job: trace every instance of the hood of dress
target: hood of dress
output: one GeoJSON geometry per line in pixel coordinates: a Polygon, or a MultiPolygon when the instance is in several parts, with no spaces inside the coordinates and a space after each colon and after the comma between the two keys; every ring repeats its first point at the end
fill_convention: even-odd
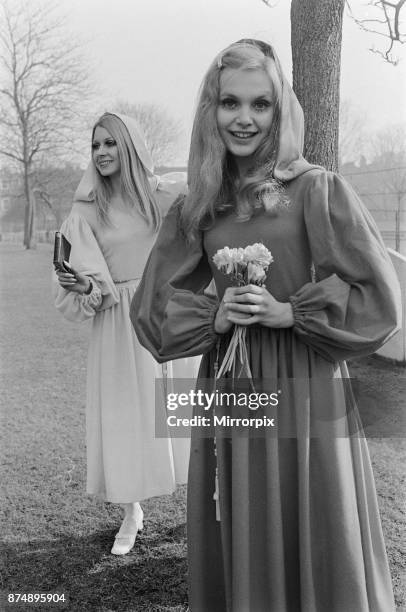
{"type": "MultiPolygon", "coordinates": [[[[154,174],[154,167],[152,159],[146,145],[144,136],[140,127],[135,119],[119,113],[109,111],[104,114],[110,114],[119,118],[125,126],[133,143],[134,147],[141,162],[151,183],[152,188],[155,189],[157,184],[157,178],[154,174]]],[[[74,201],[83,201],[88,202],[92,201],[91,193],[92,193],[95,183],[94,179],[96,170],[92,162],[90,162],[78,186],[74,195],[74,201]]]]}
{"type": "Polygon", "coordinates": [[[309,163],[303,156],[304,132],[304,117],[302,108],[293,90],[285,76],[279,59],[273,47],[269,43],[254,39],[243,39],[234,44],[244,44],[256,46],[267,56],[274,60],[279,78],[281,83],[281,96],[280,123],[278,133],[278,140],[276,161],[273,172],[274,178],[284,181],[289,181],[312,169],[321,167],[309,163]]]}

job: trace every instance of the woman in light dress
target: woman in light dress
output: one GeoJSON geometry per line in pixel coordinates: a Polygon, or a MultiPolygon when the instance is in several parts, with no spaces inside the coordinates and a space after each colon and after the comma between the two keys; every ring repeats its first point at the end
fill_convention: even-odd
{"type": "MultiPolygon", "coordinates": [[[[359,429],[358,413],[348,388],[345,359],[372,353],[395,332],[399,315],[399,288],[396,274],[372,217],[342,177],[310,164],[302,157],[303,113],[270,44],[248,39],[231,45],[214,59],[203,82],[192,134],[189,162],[189,192],[167,214],[132,304],[131,315],[140,341],[160,361],[204,353],[197,386],[210,394],[213,380],[229,346],[234,324],[245,326],[249,364],[257,391],[282,391],[276,411],[263,406],[255,412],[227,400],[222,412],[231,417],[274,416],[276,425],[258,435],[248,427],[243,436],[214,422],[210,440],[203,431],[193,428],[188,487],[188,517],[189,603],[191,612],[392,612],[394,603],[367,443],[359,429]],[[235,287],[231,278],[218,270],[212,258],[219,249],[244,247],[262,242],[274,255],[264,286],[235,287]],[[214,279],[220,301],[205,294],[205,287],[214,279]]],[[[227,373],[216,385],[230,394],[236,386],[250,398],[253,386],[245,379],[234,380],[227,373]]],[[[213,411],[197,406],[194,414],[213,418],[213,411]]]]}
{"type": "MultiPolygon", "coordinates": [[[[115,113],[106,113],[95,124],[92,135],[92,160],[76,192],[72,209],[61,230],[71,244],[70,266],[74,273],[59,272],[55,305],[67,319],[77,322],[92,319],[87,373],[86,427],[87,435],[87,491],[109,502],[121,504],[126,512],[112,549],[112,554],[126,554],[133,547],[137,531],[143,527],[143,514],[139,501],[150,497],[172,493],[177,483],[186,482],[189,441],[155,437],[155,411],[164,412],[163,385],[154,381],[163,377],[162,368],[138,342],[129,320],[129,307],[163,217],[184,186],[184,182],[159,178],[153,174],[153,165],[137,123],[131,118],[115,113]]],[[[183,377],[195,377],[198,363],[193,358],[174,365],[174,371],[183,377]]],[[[173,375],[171,364],[167,373],[173,375]]]]}

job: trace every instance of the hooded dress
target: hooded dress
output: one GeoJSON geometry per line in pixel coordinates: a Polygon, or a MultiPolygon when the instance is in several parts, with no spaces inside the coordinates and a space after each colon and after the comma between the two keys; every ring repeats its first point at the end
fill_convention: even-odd
{"type": "MultiPolygon", "coordinates": [[[[204,353],[197,386],[209,392],[212,388],[216,362],[223,359],[231,334],[216,335],[213,323],[224,290],[233,283],[215,267],[212,258],[219,248],[244,247],[261,241],[275,258],[267,273],[266,287],[277,300],[292,303],[294,326],[280,329],[257,325],[246,328],[247,347],[254,384],[269,380],[273,391],[283,390],[275,415],[276,433],[259,435],[237,435],[233,429],[212,424],[211,435],[192,427],[188,488],[187,524],[189,573],[189,603],[191,612],[388,612],[395,609],[369,454],[347,378],[345,359],[372,353],[396,331],[399,314],[400,293],[396,275],[373,219],[347,183],[338,175],[308,164],[302,157],[303,114],[275,56],[283,88],[279,145],[274,176],[283,181],[289,203],[269,215],[264,211],[241,223],[233,211],[219,215],[209,229],[201,230],[197,240],[189,244],[179,227],[180,202],[173,206],[165,220],[132,304],[131,317],[141,343],[160,361],[204,353]],[[218,469],[219,522],[213,497],[216,465],[218,469]],[[218,299],[206,295],[204,289],[214,278],[218,299]],[[218,458],[212,449],[215,434],[218,458]]],[[[251,391],[250,381],[226,379],[220,382],[229,390],[251,391]]],[[[235,401],[223,409],[226,417],[242,413],[235,401]]],[[[256,411],[246,410],[245,416],[265,416],[265,407],[256,411]]],[[[201,407],[194,407],[194,415],[202,414],[201,407]]]]}
{"type": "MultiPolygon", "coordinates": [[[[130,209],[124,205],[109,209],[110,225],[100,223],[91,194],[93,186],[92,167],[89,166],[76,192],[73,207],[61,230],[71,244],[70,262],[73,268],[90,276],[94,288],[88,296],[64,290],[59,284],[55,284],[55,306],[68,320],[78,322],[91,319],[91,329],[87,368],[86,430],[87,454],[87,492],[110,502],[127,503],[173,492],[177,483],[186,482],[189,449],[187,440],[174,440],[155,436],[155,416],[164,410],[164,400],[161,383],[156,381],[179,370],[192,378],[197,372],[197,359],[186,359],[168,366],[164,372],[148,351],[141,346],[133,330],[129,316],[130,303],[141,277],[147,258],[156,238],[156,233],[136,209],[130,209]]],[[[161,178],[153,175],[152,162],[136,122],[129,117],[117,115],[126,126],[138,155],[146,170],[158,205],[163,216],[184,187],[184,177],[179,174],[161,178]]]]}

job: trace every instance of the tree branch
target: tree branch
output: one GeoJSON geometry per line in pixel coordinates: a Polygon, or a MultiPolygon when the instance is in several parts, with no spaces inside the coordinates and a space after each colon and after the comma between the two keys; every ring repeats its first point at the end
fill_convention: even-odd
{"type": "Polygon", "coordinates": [[[354,21],[362,30],[388,39],[388,44],[385,50],[378,49],[373,46],[369,50],[379,55],[391,64],[396,65],[399,60],[391,55],[395,43],[403,44],[406,42],[405,35],[401,32],[400,23],[400,17],[401,11],[406,3],[406,0],[400,0],[397,2],[392,2],[388,0],[372,0],[367,4],[380,12],[381,18],[375,17],[370,17],[364,18],[360,17],[356,17],[352,9],[350,0],[346,0],[346,6],[351,17],[354,21]],[[381,25],[383,29],[379,30],[374,26],[381,25]]]}

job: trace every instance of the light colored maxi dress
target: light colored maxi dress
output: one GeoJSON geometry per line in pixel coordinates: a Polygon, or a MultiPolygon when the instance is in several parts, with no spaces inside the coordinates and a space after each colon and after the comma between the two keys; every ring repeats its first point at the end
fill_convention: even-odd
{"type": "MultiPolygon", "coordinates": [[[[94,290],[87,296],[65,290],[57,285],[55,306],[69,320],[79,322],[92,318],[87,374],[86,426],[87,434],[87,491],[110,502],[126,503],[173,492],[176,484],[186,482],[189,448],[189,439],[155,438],[155,409],[164,410],[163,396],[158,394],[155,401],[155,379],[163,376],[162,368],[138,342],[129,317],[129,307],[156,235],[139,213],[124,206],[110,210],[111,226],[102,225],[97,217],[94,202],[74,202],[73,209],[61,229],[72,245],[70,262],[74,269],[91,276],[94,290]]],[[[155,196],[164,214],[183,186],[179,182],[160,180],[156,189],[155,196]]],[[[194,378],[197,372],[198,359],[185,359],[169,365],[167,374],[194,378]]]]}

